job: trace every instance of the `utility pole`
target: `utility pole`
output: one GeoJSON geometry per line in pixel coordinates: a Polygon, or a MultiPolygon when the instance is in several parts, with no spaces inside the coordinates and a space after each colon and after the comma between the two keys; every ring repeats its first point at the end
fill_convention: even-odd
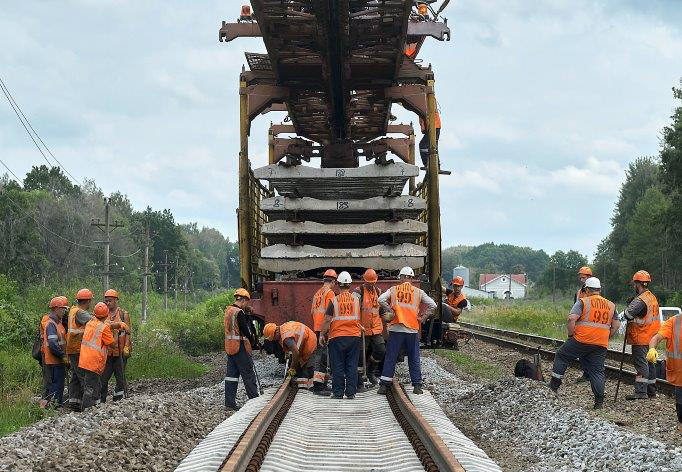
{"type": "Polygon", "coordinates": [[[168,308],[168,296],[167,298],[168,290],[168,269],[169,265],[168,260],[168,250],[164,250],[165,261],[162,265],[164,269],[164,312],[167,312],[168,308]]]}
{"type": "Polygon", "coordinates": [[[556,265],[553,265],[553,290],[552,295],[553,303],[555,302],[556,278],[556,265]]]}
{"type": "Polygon", "coordinates": [[[149,226],[149,222],[147,221],[146,225],[144,263],[143,282],[142,305],[142,323],[146,323],[147,315],[147,298],[148,284],[149,266],[148,268],[149,260],[149,249],[150,241],[149,226]]]}
{"type": "Polygon", "coordinates": [[[105,209],[105,217],[103,222],[99,219],[91,219],[91,226],[97,227],[104,232],[105,236],[104,241],[95,241],[104,245],[104,265],[102,274],[103,278],[103,285],[104,291],[109,290],[110,260],[110,255],[111,233],[117,228],[123,227],[125,225],[119,221],[111,222],[110,219],[110,204],[109,199],[105,197],[104,199],[105,209]]]}
{"type": "Polygon", "coordinates": [[[174,284],[174,307],[177,311],[178,307],[178,283],[179,261],[179,255],[176,255],[175,271],[174,284]]]}

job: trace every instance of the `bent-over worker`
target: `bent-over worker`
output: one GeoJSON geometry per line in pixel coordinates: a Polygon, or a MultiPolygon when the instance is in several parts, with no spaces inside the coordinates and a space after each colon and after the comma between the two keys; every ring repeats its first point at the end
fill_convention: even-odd
{"type": "Polygon", "coordinates": [[[279,343],[283,350],[291,355],[291,361],[288,374],[297,380],[296,382],[299,387],[305,386],[306,387],[310,386],[313,368],[311,357],[317,346],[317,339],[315,333],[308,327],[302,323],[294,321],[290,321],[278,326],[274,323],[269,323],[264,326],[263,330],[263,334],[266,339],[270,341],[275,341],[279,343]]]}

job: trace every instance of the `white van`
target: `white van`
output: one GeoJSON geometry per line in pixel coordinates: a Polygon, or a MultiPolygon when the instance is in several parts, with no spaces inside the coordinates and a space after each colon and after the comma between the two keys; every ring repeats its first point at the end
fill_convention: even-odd
{"type": "Polygon", "coordinates": [[[681,313],[682,313],[682,309],[678,307],[659,307],[659,314],[661,325],[668,319],[681,313]]]}

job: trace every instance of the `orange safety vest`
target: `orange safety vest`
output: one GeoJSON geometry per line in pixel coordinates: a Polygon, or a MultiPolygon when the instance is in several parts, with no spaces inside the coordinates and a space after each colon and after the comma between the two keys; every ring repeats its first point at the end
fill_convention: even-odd
{"type": "MultiPolygon", "coordinates": [[[[119,329],[111,329],[115,340],[115,343],[108,347],[108,355],[111,357],[116,357],[120,356],[120,348],[127,345],[130,347],[131,344],[129,335],[119,329]]],[[[117,307],[115,311],[109,315],[109,320],[112,322],[124,322],[128,326],[128,330],[131,330],[130,315],[119,307],[117,307]]]]}
{"type": "Polygon", "coordinates": [[[313,330],[317,332],[321,331],[326,311],[329,301],[331,301],[335,295],[332,289],[326,286],[322,286],[315,294],[313,300],[311,312],[313,320],[313,330]]]}
{"type": "Polygon", "coordinates": [[[599,295],[590,296],[582,298],[583,306],[582,313],[575,324],[574,339],[579,342],[586,344],[596,345],[608,348],[609,335],[612,321],[615,310],[615,304],[599,295]]]}
{"type": "Polygon", "coordinates": [[[383,324],[380,316],[379,315],[379,302],[378,304],[379,289],[375,287],[371,290],[364,285],[361,288],[361,322],[365,330],[365,335],[377,335],[383,333],[383,324]]]}
{"type": "Polygon", "coordinates": [[[675,315],[672,319],[672,337],[666,340],[666,380],[677,387],[682,387],[682,315],[675,315]]]}
{"type": "MultiPolygon", "coordinates": [[[[420,117],[419,119],[420,127],[422,134],[426,133],[427,129],[426,121],[424,119],[420,117]]],[[[435,118],[435,125],[436,129],[440,129],[441,127],[441,119],[440,115],[438,111],[436,111],[435,118]]]]}
{"type": "Polygon", "coordinates": [[[637,296],[646,304],[647,312],[644,318],[635,318],[628,323],[628,328],[627,343],[633,345],[648,345],[649,341],[658,331],[660,327],[659,305],[655,296],[648,290],[637,296]]]}
{"type": "Polygon", "coordinates": [[[335,296],[333,300],[334,314],[331,323],[328,336],[330,340],[336,337],[345,336],[360,336],[361,331],[359,322],[360,318],[360,302],[359,297],[347,290],[343,290],[339,295],[335,296]]]}
{"type": "Polygon", "coordinates": [[[113,343],[115,339],[111,329],[104,319],[101,320],[94,317],[86,324],[82,340],[78,367],[101,375],[104,371],[106,364],[108,352],[107,344],[113,343]]]}
{"type": "Polygon", "coordinates": [[[414,60],[416,58],[417,54],[417,43],[408,43],[405,50],[404,54],[410,59],[414,60]]]}
{"type": "Polygon", "coordinates": [[[421,292],[408,282],[403,283],[392,287],[389,290],[391,294],[390,296],[391,308],[395,315],[389,324],[402,324],[411,329],[420,330],[420,323],[418,319],[419,308],[421,303],[421,292]]]}
{"type": "Polygon", "coordinates": [[[302,323],[294,321],[284,323],[280,327],[280,339],[279,343],[284,351],[288,351],[288,347],[285,345],[284,341],[289,338],[293,339],[299,351],[301,365],[305,364],[317,347],[317,341],[315,333],[308,327],[302,323]]]}
{"type": "Polygon", "coordinates": [[[72,306],[68,314],[68,330],[66,336],[66,354],[77,354],[80,352],[82,339],[85,327],[76,323],[76,313],[81,309],[77,306],[72,306]]]}
{"type": "Polygon", "coordinates": [[[228,355],[235,355],[239,352],[240,346],[240,342],[243,341],[248,354],[250,355],[252,351],[252,347],[248,338],[241,335],[237,319],[237,315],[241,310],[238,306],[231,305],[226,308],[224,320],[225,332],[225,337],[224,346],[225,350],[228,355]]]}
{"type": "Polygon", "coordinates": [[[58,365],[63,364],[63,359],[54,355],[49,348],[48,343],[48,337],[46,331],[48,325],[53,324],[56,328],[57,334],[52,336],[57,336],[57,344],[64,349],[65,343],[65,330],[62,323],[58,323],[48,316],[48,318],[45,322],[41,322],[42,336],[42,343],[43,363],[47,365],[58,365]]]}
{"type": "Polygon", "coordinates": [[[462,300],[466,300],[466,296],[462,293],[458,294],[460,295],[455,296],[454,293],[450,293],[447,297],[447,303],[453,308],[457,308],[459,304],[462,300]]]}

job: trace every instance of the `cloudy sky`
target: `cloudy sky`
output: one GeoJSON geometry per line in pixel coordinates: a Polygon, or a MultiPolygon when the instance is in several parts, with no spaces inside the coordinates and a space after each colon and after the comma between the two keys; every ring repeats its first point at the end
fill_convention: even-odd
{"type": "MultiPolygon", "coordinates": [[[[682,11],[678,1],[496,0],[453,0],[446,11],[454,35],[450,43],[429,42],[419,55],[436,68],[437,92],[442,116],[441,161],[454,174],[441,180],[444,245],[507,242],[552,251],[574,248],[591,257],[599,241],[608,233],[611,213],[627,164],[636,157],[657,154],[661,130],[675,106],[671,91],[682,75],[682,11]]],[[[226,45],[216,40],[221,20],[236,20],[240,1],[115,0],[7,1],[0,19],[0,75],[59,161],[78,179],[93,177],[106,193],[118,190],[128,194],[135,207],[170,208],[180,221],[215,227],[234,240],[236,234],[238,126],[238,75],[245,51],[263,51],[258,39],[241,39],[226,45]]],[[[0,99],[0,157],[21,177],[33,166],[44,162],[1,95],[0,99]]],[[[277,117],[262,118],[252,127],[251,152],[255,167],[266,163],[266,125],[277,117]]],[[[415,118],[404,111],[398,117],[408,121],[415,118]]]]}

